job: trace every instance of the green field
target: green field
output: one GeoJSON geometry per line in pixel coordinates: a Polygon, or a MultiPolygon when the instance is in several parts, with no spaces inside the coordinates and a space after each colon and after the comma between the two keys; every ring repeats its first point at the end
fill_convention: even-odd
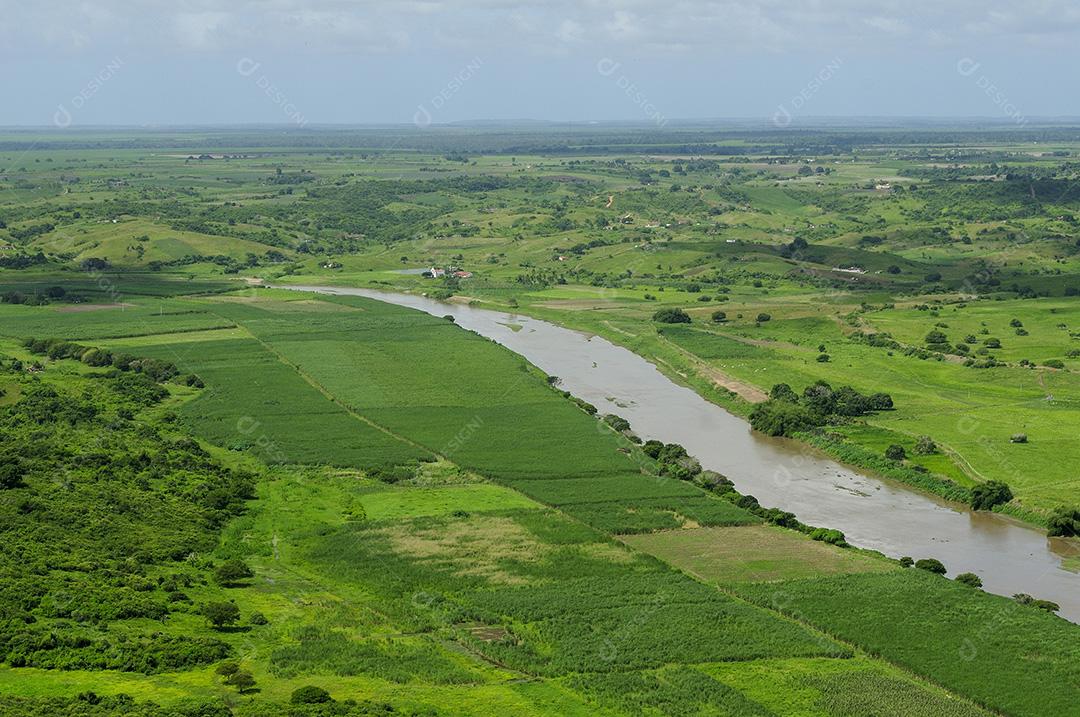
{"type": "Polygon", "coordinates": [[[892,562],[831,546],[773,526],[748,526],[738,528],[716,527],[682,531],[667,531],[623,538],[632,547],[654,555],[704,581],[725,584],[729,583],[785,580],[841,573],[882,572],[896,569],[892,562]]]}
{"type": "Polygon", "coordinates": [[[750,130],[686,130],[679,146],[660,135],[602,127],[570,137],[546,128],[499,133],[453,128],[414,147],[373,131],[314,132],[302,148],[264,132],[67,135],[34,150],[15,132],[0,157],[0,342],[0,715],[187,715],[696,715],[842,717],[1080,715],[1077,626],[1049,612],[860,550],[746,499],[719,478],[662,458],[606,424],[523,358],[451,321],[372,300],[260,288],[258,283],[326,284],[403,290],[536,316],[612,339],[734,413],[747,416],[782,382],[819,424],[798,434],[844,459],[963,501],[985,481],[1007,482],[1014,497],[993,508],[1044,526],[1053,511],[1080,503],[1075,427],[1080,424],[1080,237],[1072,128],[965,132],[840,130],[795,138],[750,130]],[[891,397],[892,407],[840,412],[843,387],[891,397]],[[294,690],[311,684],[329,691],[331,706],[288,706],[294,690]],[[821,380],[832,385],[828,410],[803,390],[821,380]],[[654,322],[657,309],[683,309],[688,323],[654,322]],[[421,277],[428,267],[468,270],[470,277],[421,277]],[[225,159],[188,159],[194,143],[225,159]]]}

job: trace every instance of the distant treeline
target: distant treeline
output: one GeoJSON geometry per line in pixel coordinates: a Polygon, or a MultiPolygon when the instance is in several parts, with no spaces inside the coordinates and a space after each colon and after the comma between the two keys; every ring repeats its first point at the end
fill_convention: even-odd
{"type": "MultiPolygon", "coordinates": [[[[779,129],[766,122],[702,122],[688,123],[674,121],[661,128],[652,123],[615,123],[581,126],[558,123],[496,124],[477,126],[444,126],[434,133],[409,126],[378,128],[326,128],[289,131],[286,135],[275,129],[220,129],[198,132],[132,130],[124,137],[90,131],[62,135],[8,133],[0,143],[0,151],[83,149],[171,149],[200,152],[208,146],[274,149],[282,147],[333,150],[345,155],[373,156],[385,151],[413,151],[439,154],[616,152],[621,154],[636,153],[752,154],[794,152],[816,154],[846,152],[865,146],[1031,143],[1050,144],[1076,140],[1077,128],[1066,125],[1017,126],[1013,123],[990,123],[938,126],[930,122],[872,126],[837,125],[803,129],[779,129]]],[[[243,162],[243,158],[204,160],[215,162],[243,162]]],[[[247,151],[244,155],[258,159],[258,153],[247,151]]]]}

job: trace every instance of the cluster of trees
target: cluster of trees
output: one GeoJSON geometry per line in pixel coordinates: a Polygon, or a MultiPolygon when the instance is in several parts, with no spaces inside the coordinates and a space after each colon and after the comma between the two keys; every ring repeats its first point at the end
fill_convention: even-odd
{"type": "Polygon", "coordinates": [[[55,224],[48,222],[34,224],[21,228],[12,228],[8,230],[13,240],[21,242],[26,242],[55,230],[55,224]]]}
{"type": "Polygon", "coordinates": [[[167,635],[157,632],[145,635],[123,636],[101,635],[63,626],[50,630],[9,620],[0,622],[0,656],[12,667],[34,667],[42,669],[75,670],[116,670],[149,674],[186,669],[212,663],[227,657],[231,650],[229,645],[217,639],[167,635]]]}
{"type": "Polygon", "coordinates": [[[242,694],[251,690],[256,686],[256,680],[250,671],[242,669],[240,663],[235,661],[228,661],[222,663],[215,669],[215,673],[222,678],[223,683],[235,687],[238,692],[242,694]]]}
{"type": "Polygon", "coordinates": [[[1009,486],[1003,482],[991,480],[974,486],[971,490],[971,507],[975,510],[992,510],[995,506],[1007,503],[1013,499],[1013,494],[1009,486]]]}
{"type": "MultiPolygon", "coordinates": [[[[925,337],[926,347],[932,351],[945,354],[952,353],[966,356],[972,352],[971,345],[977,343],[978,339],[973,335],[966,336],[962,342],[958,342],[955,346],[950,343],[946,334],[939,329],[932,329],[925,337]]],[[[981,341],[983,346],[975,350],[975,354],[986,357],[991,349],[1002,349],[1002,344],[999,338],[993,337],[987,337],[981,341]]],[[[1021,328],[1016,331],[1022,331],[1027,332],[1021,328]]]]}
{"type": "Polygon", "coordinates": [[[45,305],[55,300],[63,300],[76,303],[82,301],[83,297],[68,293],[62,286],[53,286],[30,293],[26,293],[18,291],[10,291],[0,295],[0,300],[4,303],[19,305],[38,306],[45,305]]]}
{"type": "MultiPolygon", "coordinates": [[[[148,701],[138,701],[124,693],[106,696],[87,691],[72,697],[40,697],[6,696],[0,707],[0,717],[115,717],[120,714],[129,717],[233,717],[233,709],[224,701],[203,702],[181,701],[164,706],[148,701]]],[[[286,715],[290,717],[434,717],[440,713],[432,708],[398,709],[386,703],[348,699],[335,702],[323,688],[308,685],[294,690],[287,705],[273,703],[260,705],[256,713],[286,715]]],[[[255,686],[254,676],[237,666],[236,672],[231,675],[220,675],[222,682],[243,692],[251,691],[255,686]]]]}
{"type": "Polygon", "coordinates": [[[691,323],[691,318],[683,309],[677,308],[664,308],[659,310],[653,314],[652,319],[654,322],[671,324],[691,323]]]}
{"type": "Polygon", "coordinates": [[[1045,610],[1049,612],[1056,612],[1060,610],[1060,606],[1058,604],[1048,600],[1034,598],[1030,595],[1025,593],[1019,593],[1012,596],[1015,601],[1019,604],[1045,610]]]}
{"type": "Polygon", "coordinates": [[[786,383],[777,384],[771,389],[768,401],[756,405],[750,416],[751,426],[757,431],[774,436],[789,436],[826,425],[830,421],[893,409],[892,397],[885,393],[863,394],[848,386],[842,386],[834,389],[826,381],[818,381],[804,389],[800,396],[786,383]]]}
{"type": "Polygon", "coordinates": [[[88,691],[73,697],[37,697],[5,696],[4,703],[0,705],[0,717],[115,717],[120,714],[129,717],[232,717],[233,711],[222,702],[206,703],[183,702],[165,707],[152,702],[138,702],[130,696],[123,693],[105,696],[88,691]]]}
{"type": "MultiPolygon", "coordinates": [[[[51,360],[70,359],[77,360],[91,367],[111,367],[122,372],[132,372],[145,375],[157,382],[165,382],[179,375],[180,371],[172,362],[151,358],[141,358],[127,354],[115,354],[105,349],[87,346],[57,338],[44,339],[28,338],[22,343],[31,354],[47,356],[51,360]]],[[[203,382],[192,373],[185,378],[185,384],[202,388],[203,382]]]]}
{"type": "Polygon", "coordinates": [[[17,254],[4,256],[0,256],[0,268],[18,270],[30,268],[48,263],[48,258],[40,251],[35,254],[17,254]]]}
{"type": "MultiPolygon", "coordinates": [[[[703,471],[699,461],[689,455],[683,446],[674,443],[668,444],[655,440],[649,440],[643,444],[642,448],[645,454],[657,461],[660,475],[681,480],[693,480],[702,475],[703,471]]],[[[732,485],[730,481],[718,474],[709,475],[703,479],[703,483],[713,488],[732,485]]]]}
{"type": "Polygon", "coordinates": [[[158,271],[167,267],[178,267],[204,263],[211,263],[223,267],[225,274],[235,274],[244,269],[253,268],[269,264],[280,264],[288,261],[288,257],[280,251],[274,249],[268,251],[261,257],[251,252],[247,252],[245,258],[241,260],[229,255],[188,255],[175,259],[165,261],[157,260],[149,262],[147,266],[153,271],[158,271]]]}
{"type": "Polygon", "coordinates": [[[899,559],[901,566],[905,567],[912,567],[936,574],[943,575],[948,571],[942,562],[934,558],[927,558],[916,560],[906,556],[899,559]]]}

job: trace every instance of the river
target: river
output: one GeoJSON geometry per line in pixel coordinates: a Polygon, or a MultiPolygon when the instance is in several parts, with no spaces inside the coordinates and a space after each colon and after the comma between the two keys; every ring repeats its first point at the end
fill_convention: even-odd
{"type": "Polygon", "coordinates": [[[1080,574],[1064,569],[1063,558],[1080,555],[1080,547],[1073,541],[1047,538],[1044,533],[1003,515],[971,511],[890,481],[856,471],[799,442],[765,437],[752,431],[744,420],[709,402],[689,388],[677,384],[639,355],[605,340],[530,317],[436,301],[421,296],[342,287],[294,286],[280,288],[368,297],[441,316],[452,315],[457,324],[500,343],[548,373],[561,378],[560,387],[597,406],[601,413],[615,413],[627,419],[641,438],[680,443],[707,468],[732,478],[739,492],[753,495],[764,505],[794,512],[802,522],[842,530],[850,543],[892,556],[935,557],[947,566],[950,575],[969,571],[979,575],[988,591],[1004,595],[1024,593],[1059,603],[1061,616],[1080,623],[1080,574]]]}

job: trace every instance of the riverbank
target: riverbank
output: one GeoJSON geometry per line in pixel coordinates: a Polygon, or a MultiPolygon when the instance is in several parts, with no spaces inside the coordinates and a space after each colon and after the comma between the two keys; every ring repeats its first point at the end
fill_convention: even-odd
{"type": "Polygon", "coordinates": [[[627,419],[641,438],[679,443],[706,468],[730,477],[740,493],[753,495],[761,504],[796,513],[802,522],[841,530],[852,544],[896,558],[907,555],[938,557],[953,574],[972,571],[983,577],[987,590],[1005,595],[1024,592],[1044,596],[1062,605],[1062,614],[1080,619],[1079,576],[1062,568],[1064,557],[1061,544],[1050,544],[1043,533],[999,514],[966,511],[965,507],[840,464],[808,444],[754,434],[742,417],[706,399],[685,383],[673,381],[655,364],[593,332],[586,334],[520,313],[507,314],[466,304],[440,302],[413,294],[395,294],[366,289],[296,285],[290,289],[365,296],[451,318],[459,325],[497,342],[561,381],[560,387],[598,407],[600,413],[615,413],[627,419]]]}

